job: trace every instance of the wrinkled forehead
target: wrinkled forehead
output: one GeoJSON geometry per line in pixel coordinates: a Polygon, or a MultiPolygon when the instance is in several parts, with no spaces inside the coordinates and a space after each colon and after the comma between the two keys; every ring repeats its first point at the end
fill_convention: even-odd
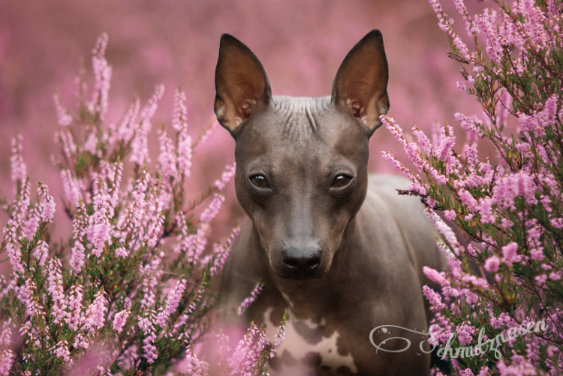
{"type": "Polygon", "coordinates": [[[285,164],[322,163],[341,158],[348,159],[354,161],[367,158],[368,135],[361,125],[354,119],[338,111],[331,102],[330,97],[308,98],[282,97],[274,97],[270,106],[244,126],[237,138],[237,160],[267,159],[272,162],[279,161],[285,164]]]}

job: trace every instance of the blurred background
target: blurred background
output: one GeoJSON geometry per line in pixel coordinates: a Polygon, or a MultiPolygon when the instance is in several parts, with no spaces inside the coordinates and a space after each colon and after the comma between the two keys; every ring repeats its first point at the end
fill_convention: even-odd
{"type": "MultiPolygon", "coordinates": [[[[231,33],[248,45],[261,60],[267,72],[274,94],[316,96],[329,94],[334,76],[346,53],[370,30],[376,28],[382,30],[390,69],[389,93],[391,104],[390,114],[407,130],[416,125],[428,131],[434,123],[453,122],[453,112],[477,112],[475,101],[456,88],[455,82],[461,79],[457,63],[446,56],[449,49],[447,37],[439,30],[431,6],[425,0],[271,0],[265,1],[187,0],[145,0],[129,1],[101,0],[85,2],[72,0],[28,1],[0,0],[0,189],[9,196],[13,193],[10,183],[9,159],[11,139],[17,131],[24,135],[24,158],[34,185],[39,180],[47,183],[58,200],[62,194],[58,172],[50,156],[57,152],[54,140],[54,130],[58,127],[52,98],[55,91],[60,92],[65,106],[72,109],[75,102],[75,80],[81,67],[91,74],[90,57],[97,37],[105,31],[110,37],[106,57],[113,68],[108,120],[118,121],[134,98],[138,97],[144,102],[152,93],[156,84],[165,84],[166,90],[153,124],[170,123],[174,91],[179,86],[187,92],[190,130],[193,138],[209,124],[213,116],[214,74],[220,34],[231,33]]],[[[207,141],[197,152],[190,194],[195,197],[218,177],[226,164],[233,161],[234,143],[226,131],[217,126],[207,141]]],[[[393,172],[391,165],[380,157],[382,149],[394,152],[404,161],[402,150],[383,126],[372,136],[370,166],[372,171],[393,172]]],[[[242,216],[231,187],[227,210],[223,210],[221,220],[229,227],[242,216]]],[[[444,8],[454,14],[453,8],[447,0],[444,8]]]]}

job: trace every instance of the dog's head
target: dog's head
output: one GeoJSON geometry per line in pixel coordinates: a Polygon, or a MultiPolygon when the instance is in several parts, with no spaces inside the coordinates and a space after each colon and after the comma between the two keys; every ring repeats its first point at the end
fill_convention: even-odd
{"type": "Polygon", "coordinates": [[[331,97],[311,98],[273,97],[266,74],[260,62],[248,47],[230,35],[222,35],[215,80],[216,88],[215,112],[221,125],[230,131],[236,142],[235,158],[237,162],[235,184],[238,200],[253,222],[272,270],[279,276],[289,278],[321,277],[330,269],[335,252],[339,249],[346,228],[363,203],[367,189],[368,140],[371,134],[380,125],[379,116],[387,112],[389,105],[387,90],[388,70],[381,33],[372,30],[348,54],[337,72],[331,97]]]}

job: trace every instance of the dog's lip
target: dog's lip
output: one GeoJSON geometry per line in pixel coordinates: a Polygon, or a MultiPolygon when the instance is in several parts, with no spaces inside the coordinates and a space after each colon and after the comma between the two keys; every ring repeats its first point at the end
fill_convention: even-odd
{"type": "Polygon", "coordinates": [[[298,273],[292,272],[285,270],[276,270],[275,272],[280,278],[290,280],[298,280],[317,279],[323,277],[325,273],[321,271],[316,270],[316,271],[308,273],[298,273]]]}

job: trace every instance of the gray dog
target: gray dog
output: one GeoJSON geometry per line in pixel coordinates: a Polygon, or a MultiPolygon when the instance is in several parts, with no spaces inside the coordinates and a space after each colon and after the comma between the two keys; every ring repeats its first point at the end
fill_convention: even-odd
{"type": "Polygon", "coordinates": [[[244,226],[227,262],[220,290],[219,302],[223,321],[236,319],[236,309],[259,280],[264,283],[263,292],[242,318],[245,322],[264,323],[273,333],[286,309],[289,315],[286,339],[270,363],[271,373],[282,375],[428,375],[430,355],[418,346],[425,339],[419,332],[427,330],[428,320],[421,288],[426,281],[421,271],[423,264],[441,270],[442,259],[436,244],[434,231],[417,199],[397,195],[396,188],[404,188],[408,182],[397,177],[378,175],[368,176],[369,137],[381,125],[379,116],[387,113],[389,106],[387,91],[388,69],[381,32],[374,30],[366,35],[348,54],[337,72],[331,96],[314,98],[272,96],[267,76],[260,62],[248,47],[230,35],[222,35],[216,72],[215,112],[219,121],[236,140],[236,171],[235,186],[238,199],[251,221],[244,226]]]}

